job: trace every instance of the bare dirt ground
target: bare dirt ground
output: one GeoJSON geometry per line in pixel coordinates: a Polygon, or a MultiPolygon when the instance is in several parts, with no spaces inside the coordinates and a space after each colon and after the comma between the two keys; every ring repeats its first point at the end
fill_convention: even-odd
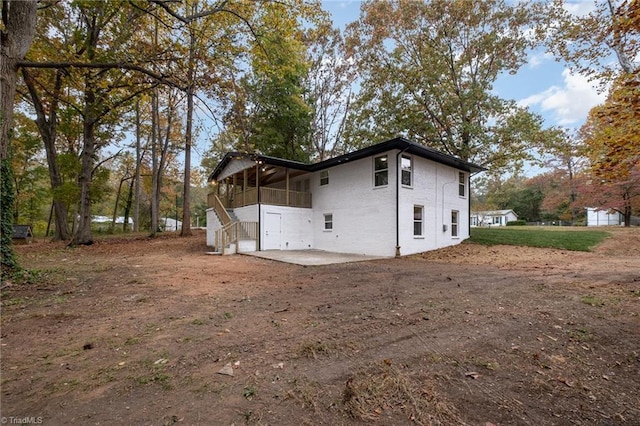
{"type": "Polygon", "coordinates": [[[612,229],[612,236],[591,253],[517,247],[466,244],[418,256],[330,266],[304,267],[244,256],[206,256],[203,232],[189,238],[113,239],[74,249],[45,241],[18,247],[22,266],[43,271],[31,284],[5,283],[2,292],[1,341],[1,417],[9,424],[27,420],[47,425],[181,424],[238,425],[440,424],[445,425],[640,425],[640,229],[612,229]],[[233,375],[218,374],[226,365],[233,375]]]}

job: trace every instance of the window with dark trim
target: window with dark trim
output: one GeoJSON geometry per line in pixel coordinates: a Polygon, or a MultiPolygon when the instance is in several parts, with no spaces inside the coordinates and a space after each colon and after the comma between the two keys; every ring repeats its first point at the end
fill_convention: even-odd
{"type": "Polygon", "coordinates": [[[327,170],[323,170],[325,171],[321,171],[320,176],[320,186],[324,186],[329,184],[329,171],[327,170]]]}
{"type": "Polygon", "coordinates": [[[411,156],[402,154],[401,159],[401,181],[402,185],[407,186],[412,186],[412,178],[413,160],[411,156]]]}
{"type": "Polygon", "coordinates": [[[464,197],[466,196],[466,176],[464,172],[459,172],[459,196],[464,197]]]}
{"type": "Polygon", "coordinates": [[[458,237],[458,226],[459,212],[455,210],[451,212],[451,236],[454,237],[458,237]]]}
{"type": "Polygon", "coordinates": [[[333,228],[333,217],[331,213],[327,214],[324,214],[324,230],[327,231],[331,231],[333,228]]]}
{"type": "Polygon", "coordinates": [[[423,227],[424,207],[415,204],[413,209],[414,215],[414,222],[413,220],[414,228],[414,232],[413,230],[414,237],[419,237],[423,236],[423,227]]]}
{"type": "Polygon", "coordinates": [[[388,185],[388,159],[387,155],[382,155],[380,156],[374,157],[374,186],[383,186],[388,185]]]}

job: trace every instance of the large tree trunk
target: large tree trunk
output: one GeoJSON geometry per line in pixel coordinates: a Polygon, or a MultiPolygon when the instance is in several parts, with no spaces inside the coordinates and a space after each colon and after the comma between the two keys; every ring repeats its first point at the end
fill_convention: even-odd
{"type": "Polygon", "coordinates": [[[194,87],[195,61],[194,59],[195,37],[192,31],[190,38],[189,66],[188,75],[189,85],[187,91],[187,113],[186,124],[185,147],[184,181],[183,198],[183,211],[181,237],[191,236],[190,218],[191,214],[190,209],[190,180],[191,158],[192,136],[193,109],[194,87]]]}
{"type": "Polygon", "coordinates": [[[0,104],[1,108],[0,115],[0,159],[6,159],[10,135],[9,131],[12,124],[14,101],[16,91],[17,73],[17,62],[23,59],[32,42],[35,32],[37,4],[36,0],[2,0],[2,21],[4,29],[0,35],[0,104]]]}
{"type": "Polygon", "coordinates": [[[57,129],[57,113],[58,97],[62,82],[62,73],[59,69],[56,74],[56,79],[48,119],[40,97],[37,93],[33,79],[27,69],[22,70],[24,81],[29,91],[36,114],[36,121],[45,149],[47,159],[50,182],[54,198],[53,203],[53,207],[55,215],[55,229],[54,240],[70,240],[70,235],[68,224],[68,206],[63,202],[56,199],[56,190],[62,186],[63,182],[59,166],[57,160],[57,150],[55,145],[57,129]]]}
{"type": "Polygon", "coordinates": [[[93,243],[91,224],[91,186],[95,162],[94,158],[95,154],[95,129],[96,123],[94,117],[94,110],[96,103],[96,98],[95,94],[91,88],[92,84],[90,76],[87,74],[85,85],[85,102],[83,122],[83,149],[81,155],[81,170],[78,180],[80,190],[79,209],[80,207],[78,227],[71,244],[74,245],[89,245],[93,243]]]}
{"type": "Polygon", "coordinates": [[[17,64],[25,55],[30,46],[35,33],[37,4],[36,0],[2,0],[2,29],[0,35],[0,172],[0,195],[2,199],[0,205],[0,274],[2,278],[19,268],[13,250],[12,235],[12,207],[14,199],[13,195],[11,162],[7,155],[10,139],[17,79],[17,64]]]}

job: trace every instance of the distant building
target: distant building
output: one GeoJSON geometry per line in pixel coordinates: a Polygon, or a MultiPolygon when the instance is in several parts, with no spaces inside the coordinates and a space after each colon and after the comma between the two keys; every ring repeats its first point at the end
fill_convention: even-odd
{"type": "MultiPolygon", "coordinates": [[[[113,219],[112,217],[102,216],[92,216],[92,222],[95,223],[112,223],[113,219]]],[[[123,224],[124,222],[124,216],[120,216],[116,218],[116,224],[123,224]]],[[[133,226],[134,221],[130,216],[128,219],[128,223],[133,226]]]]}
{"type": "Polygon", "coordinates": [[[175,219],[164,217],[165,218],[160,218],[159,223],[160,228],[165,231],[170,232],[177,231],[182,229],[182,222],[175,219]]]}
{"type": "Polygon", "coordinates": [[[517,220],[518,218],[517,214],[512,210],[494,210],[490,211],[471,211],[470,224],[472,227],[491,226],[506,226],[508,222],[517,220]]]}
{"type": "Polygon", "coordinates": [[[620,213],[612,210],[593,208],[586,208],[587,214],[587,226],[615,226],[624,225],[624,216],[620,213]]]}

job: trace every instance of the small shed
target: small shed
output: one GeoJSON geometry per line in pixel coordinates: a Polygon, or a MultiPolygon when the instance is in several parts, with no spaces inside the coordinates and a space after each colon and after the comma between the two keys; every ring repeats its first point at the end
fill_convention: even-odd
{"type": "Polygon", "coordinates": [[[30,243],[33,237],[32,229],[30,225],[17,225],[13,224],[13,238],[14,242],[30,243]]]}
{"type": "Polygon", "coordinates": [[[608,209],[586,208],[587,214],[587,226],[617,226],[624,225],[624,216],[619,212],[608,209]]]}

